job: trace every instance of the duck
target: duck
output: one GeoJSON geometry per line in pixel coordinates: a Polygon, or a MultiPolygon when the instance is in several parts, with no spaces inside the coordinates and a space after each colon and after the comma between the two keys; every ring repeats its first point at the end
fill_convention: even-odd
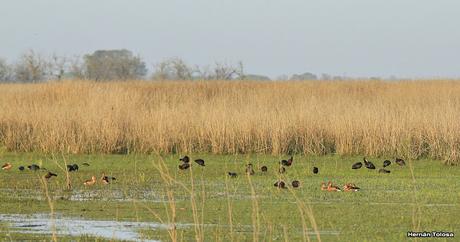
{"type": "Polygon", "coordinates": [[[341,189],[337,186],[333,185],[331,181],[329,181],[327,187],[327,191],[341,191],[341,189]]]}
{"type": "Polygon", "coordinates": [[[79,170],[79,166],[76,164],[71,164],[67,165],[67,167],[69,172],[77,171],[79,170]]]}
{"type": "Polygon", "coordinates": [[[21,171],[24,171],[25,170],[24,166],[20,166],[17,168],[21,171]]]}
{"type": "Polygon", "coordinates": [[[179,167],[180,170],[185,170],[189,168],[190,168],[190,164],[188,163],[182,163],[184,164],[180,164],[179,167]]]}
{"type": "Polygon", "coordinates": [[[391,165],[391,161],[389,160],[385,160],[383,163],[383,167],[387,167],[387,166],[391,165]]]}
{"type": "Polygon", "coordinates": [[[267,172],[268,170],[267,166],[262,166],[261,169],[262,172],[267,172]]]}
{"type": "Polygon", "coordinates": [[[300,182],[298,180],[294,180],[293,182],[292,180],[292,187],[294,188],[298,188],[300,186],[300,182]]]}
{"type": "Polygon", "coordinates": [[[205,161],[202,159],[196,159],[195,161],[198,165],[203,166],[205,166],[205,161]]]}
{"type": "Polygon", "coordinates": [[[83,184],[86,186],[91,186],[95,184],[97,180],[96,176],[92,176],[90,180],[86,180],[83,184]]]}
{"type": "Polygon", "coordinates": [[[184,163],[189,163],[190,159],[188,156],[185,156],[181,158],[178,160],[181,161],[184,163]]]}
{"type": "Polygon", "coordinates": [[[284,189],[286,188],[285,182],[283,181],[278,181],[274,183],[274,186],[279,188],[284,189]]]}
{"type": "Polygon", "coordinates": [[[10,170],[12,168],[12,164],[8,162],[6,163],[2,166],[2,170],[10,170]]]}
{"type": "Polygon", "coordinates": [[[90,164],[86,162],[82,163],[82,166],[90,166],[90,164]]]}
{"type": "Polygon", "coordinates": [[[363,165],[363,163],[361,162],[356,162],[358,163],[354,163],[352,166],[352,169],[360,169],[363,165]]]}
{"type": "Polygon", "coordinates": [[[50,172],[49,172],[43,177],[47,180],[48,180],[54,176],[57,177],[57,174],[50,172]]]}
{"type": "Polygon", "coordinates": [[[352,191],[358,191],[361,189],[358,187],[353,183],[346,183],[343,188],[343,190],[347,192],[352,191]]]}
{"type": "Polygon", "coordinates": [[[34,171],[36,171],[40,169],[40,166],[36,165],[37,164],[33,164],[28,166],[27,166],[29,170],[34,171]]]}
{"type": "Polygon", "coordinates": [[[237,177],[237,173],[235,172],[228,172],[228,175],[232,178],[236,178],[237,177]]]}
{"type": "Polygon", "coordinates": [[[318,174],[319,172],[319,168],[317,167],[313,167],[313,172],[314,174],[318,174]]]}
{"type": "Polygon", "coordinates": [[[372,169],[376,169],[375,165],[371,162],[369,161],[365,158],[363,158],[365,166],[367,167],[365,168],[372,169]]]}
{"type": "Polygon", "coordinates": [[[115,177],[107,176],[104,174],[106,173],[102,173],[101,180],[101,182],[105,185],[109,184],[112,181],[117,179],[115,177]]]}
{"type": "Polygon", "coordinates": [[[392,171],[388,170],[382,168],[377,171],[380,173],[392,173],[390,172],[392,171]]]}
{"type": "Polygon", "coordinates": [[[250,162],[246,167],[246,173],[249,175],[254,175],[255,173],[254,168],[253,170],[253,166],[250,162]]]}
{"type": "Polygon", "coordinates": [[[282,160],[281,163],[283,166],[291,166],[293,162],[293,158],[292,156],[287,160],[282,160]]]}
{"type": "Polygon", "coordinates": [[[406,164],[404,160],[399,158],[396,158],[395,163],[396,163],[400,166],[405,166],[406,164]]]}

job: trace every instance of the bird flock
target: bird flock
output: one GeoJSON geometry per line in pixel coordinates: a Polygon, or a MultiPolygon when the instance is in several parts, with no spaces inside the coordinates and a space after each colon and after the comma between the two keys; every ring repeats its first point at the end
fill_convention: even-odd
{"type": "MultiPolygon", "coordinates": [[[[32,164],[27,166],[28,170],[36,172],[42,170],[47,172],[43,177],[46,181],[50,180],[53,177],[57,177],[58,175],[57,174],[47,170],[47,169],[36,164],[32,164]]],[[[107,185],[116,180],[116,178],[111,176],[107,176],[103,172],[100,179],[101,184],[107,185]]],[[[93,175],[90,179],[83,181],[83,185],[87,186],[91,186],[97,183],[97,178],[93,175]]],[[[68,164],[66,167],[69,173],[73,172],[77,172],[80,168],[78,164],[68,164]]],[[[3,165],[2,166],[2,170],[7,171],[12,169],[13,167],[14,166],[10,163],[8,162],[3,165]]],[[[27,167],[21,166],[17,167],[19,171],[25,171],[27,167]]],[[[85,162],[80,165],[83,166],[90,166],[90,164],[86,162],[85,162]]]]}
{"type": "MultiPolygon", "coordinates": [[[[334,192],[337,191],[355,192],[361,189],[353,183],[348,183],[344,184],[342,188],[334,184],[330,181],[326,182],[322,182],[320,185],[320,189],[324,191],[334,192]]],[[[363,162],[359,162],[352,164],[352,169],[355,170],[359,169],[363,167],[363,163],[366,168],[370,170],[375,170],[376,166],[370,161],[363,157],[363,162]]],[[[286,168],[291,167],[294,161],[292,156],[288,159],[279,161],[279,167],[278,171],[281,175],[286,172],[286,168]]],[[[179,167],[180,170],[186,170],[191,167],[190,158],[189,156],[185,156],[179,159],[180,162],[179,167]]],[[[385,160],[382,167],[377,172],[387,174],[392,172],[387,168],[393,163],[389,160],[385,160]]],[[[245,169],[245,173],[250,176],[255,174],[256,172],[252,163],[247,163],[245,169]]],[[[274,183],[274,187],[282,189],[286,189],[287,187],[286,182],[282,180],[279,180],[274,183]]],[[[394,162],[400,166],[405,166],[405,161],[397,157],[394,162]]],[[[234,178],[238,177],[238,173],[234,171],[228,171],[227,173],[230,178],[234,178]]],[[[300,187],[300,183],[297,179],[291,182],[291,186],[294,188],[300,187]]],[[[205,161],[201,159],[194,160],[197,164],[201,166],[205,166],[205,161]]],[[[268,167],[264,165],[260,167],[260,171],[264,173],[268,172],[268,167]]],[[[315,166],[311,168],[313,174],[319,174],[319,168],[315,166]]]]}

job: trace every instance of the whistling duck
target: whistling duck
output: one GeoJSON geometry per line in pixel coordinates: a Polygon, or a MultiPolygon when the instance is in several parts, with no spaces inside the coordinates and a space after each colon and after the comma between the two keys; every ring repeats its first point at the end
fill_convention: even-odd
{"type": "Polygon", "coordinates": [[[285,173],[286,171],[286,169],[285,168],[281,166],[279,169],[279,173],[285,173]]]}
{"type": "Polygon", "coordinates": [[[381,170],[380,168],[378,172],[381,173],[392,173],[390,172],[392,171],[388,170],[381,168],[381,170]]]}
{"type": "Polygon", "coordinates": [[[69,172],[78,171],[79,167],[77,164],[69,164],[71,165],[67,165],[68,170],[69,172]]]}
{"type": "Polygon", "coordinates": [[[358,162],[352,165],[352,169],[359,169],[363,166],[362,162],[358,162]]]}
{"type": "Polygon", "coordinates": [[[406,164],[404,160],[399,158],[396,158],[395,162],[400,166],[405,166],[406,164]]]}
{"type": "Polygon", "coordinates": [[[365,158],[363,158],[366,168],[371,169],[376,169],[375,165],[371,162],[369,161],[365,158]]]}
{"type": "Polygon", "coordinates": [[[40,167],[38,165],[34,164],[27,166],[29,170],[36,171],[40,169],[40,167]]]}
{"type": "Polygon", "coordinates": [[[57,177],[57,174],[50,172],[49,172],[43,177],[47,180],[48,180],[54,176],[57,177]]]}
{"type": "Polygon", "coordinates": [[[261,169],[262,172],[267,172],[268,170],[267,166],[262,166],[261,169]]]}
{"type": "Polygon", "coordinates": [[[337,186],[333,185],[332,182],[329,181],[327,187],[327,191],[341,191],[341,189],[337,186]]]}
{"type": "Polygon", "coordinates": [[[85,162],[86,163],[82,163],[83,166],[90,166],[90,164],[85,162]]]}
{"type": "Polygon", "coordinates": [[[389,160],[385,160],[383,163],[383,167],[387,167],[387,166],[391,165],[391,161],[389,160]]]}
{"type": "Polygon", "coordinates": [[[24,166],[19,166],[19,168],[17,168],[21,171],[24,171],[25,167],[24,169],[24,166]]]}
{"type": "Polygon", "coordinates": [[[96,176],[91,176],[93,177],[89,180],[86,180],[83,184],[86,186],[90,186],[95,184],[97,180],[96,176]]]}
{"type": "Polygon", "coordinates": [[[298,180],[294,180],[293,182],[292,180],[292,187],[297,188],[300,186],[300,182],[298,180]]]}
{"type": "Polygon", "coordinates": [[[184,163],[189,163],[190,159],[188,156],[183,156],[185,157],[178,159],[184,163]]]}
{"type": "Polygon", "coordinates": [[[254,168],[253,170],[253,166],[250,162],[246,167],[246,173],[249,175],[254,175],[255,173],[254,168]]]}
{"type": "Polygon", "coordinates": [[[102,173],[101,180],[101,182],[105,185],[109,184],[111,182],[109,181],[116,180],[116,178],[115,177],[107,176],[106,177],[105,173],[102,173]]]}
{"type": "Polygon", "coordinates": [[[179,167],[180,170],[185,170],[189,168],[190,166],[190,164],[188,163],[182,163],[184,164],[180,164],[179,167]]]}
{"type": "Polygon", "coordinates": [[[350,183],[346,183],[348,184],[345,184],[343,188],[344,190],[344,191],[348,192],[349,191],[359,191],[360,188],[355,185],[356,184],[350,183]]]}
{"type": "Polygon", "coordinates": [[[12,164],[10,163],[6,163],[2,166],[2,170],[10,170],[12,168],[12,164]]]}
{"type": "Polygon", "coordinates": [[[321,190],[326,191],[327,189],[327,187],[324,181],[323,183],[322,181],[321,186],[321,190]]]}
{"type": "Polygon", "coordinates": [[[283,181],[278,181],[273,185],[276,187],[284,189],[286,188],[285,182],[283,181]]]}
{"type": "Polygon", "coordinates": [[[228,175],[233,178],[236,178],[237,177],[237,173],[235,172],[228,172],[228,175]]]}
{"type": "Polygon", "coordinates": [[[292,156],[287,160],[282,160],[281,163],[283,166],[291,166],[293,162],[293,158],[292,156]]]}
{"type": "Polygon", "coordinates": [[[317,167],[313,167],[313,172],[314,174],[318,174],[319,172],[319,168],[317,167]]]}
{"type": "Polygon", "coordinates": [[[202,159],[196,159],[195,162],[201,166],[205,166],[205,161],[202,159]]]}

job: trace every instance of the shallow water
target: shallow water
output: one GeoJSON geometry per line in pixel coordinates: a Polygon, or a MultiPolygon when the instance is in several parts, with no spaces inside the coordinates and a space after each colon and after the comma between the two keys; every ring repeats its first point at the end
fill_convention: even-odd
{"type": "Polygon", "coordinates": [[[142,239],[137,231],[140,229],[166,229],[169,227],[163,224],[148,222],[124,222],[110,221],[88,220],[77,218],[64,217],[58,214],[54,220],[50,219],[50,214],[35,214],[31,215],[17,214],[0,214],[0,221],[7,224],[5,229],[0,227],[2,233],[3,232],[12,232],[26,234],[51,234],[55,227],[56,235],[69,236],[81,236],[85,235],[97,237],[101,237],[107,239],[113,239],[131,241],[157,241],[155,240],[142,239]]]}

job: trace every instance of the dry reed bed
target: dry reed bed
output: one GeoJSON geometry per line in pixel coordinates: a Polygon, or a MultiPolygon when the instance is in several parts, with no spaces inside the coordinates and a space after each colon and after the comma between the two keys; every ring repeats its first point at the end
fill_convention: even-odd
{"type": "Polygon", "coordinates": [[[361,81],[334,82],[330,81],[290,82],[209,81],[205,82],[144,82],[140,81],[105,83],[74,81],[37,84],[0,84],[0,144],[11,150],[24,151],[85,153],[165,152],[260,153],[344,154],[402,156],[409,158],[428,157],[456,162],[460,149],[460,81],[407,81],[395,82],[361,81]]]}

